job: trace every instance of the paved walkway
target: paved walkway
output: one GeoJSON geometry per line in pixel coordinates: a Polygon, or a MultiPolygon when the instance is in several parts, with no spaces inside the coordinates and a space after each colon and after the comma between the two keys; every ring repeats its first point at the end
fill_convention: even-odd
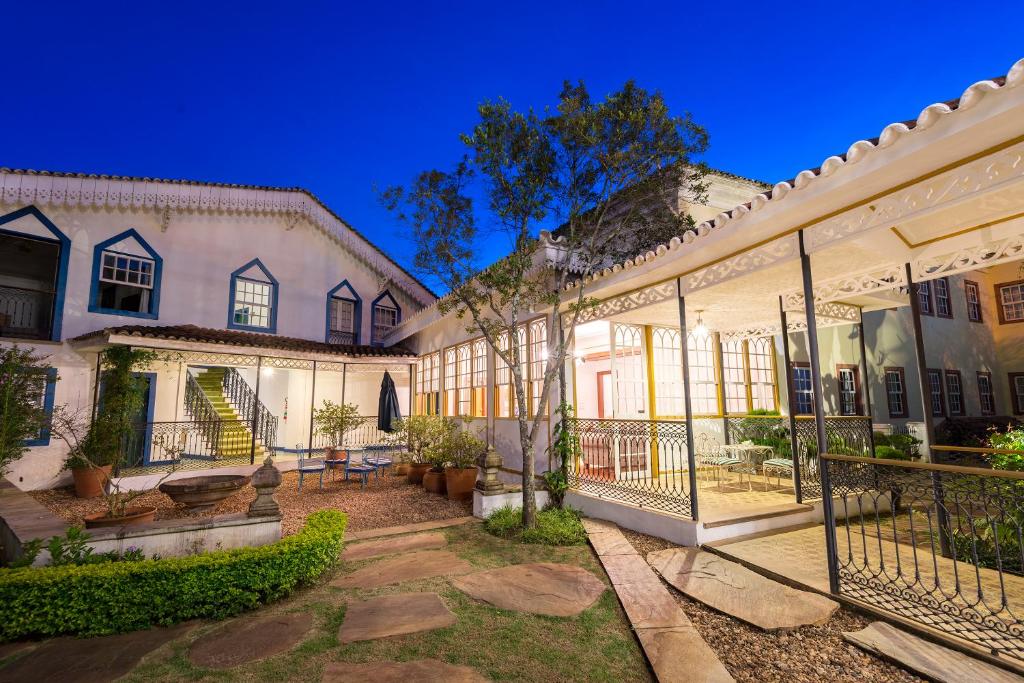
{"type": "Polygon", "coordinates": [[[662,683],[681,681],[700,683],[721,683],[734,680],[714,652],[701,637],[652,569],[625,538],[614,524],[586,519],[584,523],[589,539],[612,582],[614,588],[658,680],[662,683]]]}
{"type": "Polygon", "coordinates": [[[346,533],[346,542],[354,541],[426,531],[461,525],[475,520],[471,515],[457,518],[424,522],[346,533]]]}

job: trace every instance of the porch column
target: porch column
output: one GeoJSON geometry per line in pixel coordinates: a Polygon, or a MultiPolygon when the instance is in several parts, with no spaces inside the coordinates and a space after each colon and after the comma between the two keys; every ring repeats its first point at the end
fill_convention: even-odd
{"type": "Polygon", "coordinates": [[[714,331],[713,336],[713,343],[715,355],[716,371],[716,381],[718,408],[723,421],[723,442],[728,445],[730,441],[729,424],[727,414],[727,403],[725,394],[724,363],[724,355],[722,346],[720,333],[714,331]]]}
{"type": "Polygon", "coordinates": [[[406,418],[410,417],[414,414],[414,410],[416,395],[416,386],[415,363],[409,363],[409,376],[410,386],[409,391],[410,395],[408,412],[406,418]]]}
{"type": "Polygon", "coordinates": [[[309,436],[307,454],[312,454],[313,450],[314,428],[315,395],[315,391],[317,368],[317,361],[314,359],[312,370],[311,395],[309,427],[309,436]]]}
{"type": "Polygon", "coordinates": [[[829,580],[831,593],[839,593],[839,582],[836,551],[836,535],[833,505],[827,467],[823,466],[820,460],[820,455],[826,452],[827,444],[824,417],[824,409],[820,371],[820,364],[816,324],[815,298],[813,288],[810,258],[805,249],[804,233],[802,229],[798,233],[803,289],[807,326],[808,352],[811,370],[812,394],[816,432],[816,440],[818,455],[818,468],[820,475],[829,580]]]}
{"type": "MultiPolygon", "coordinates": [[[[259,396],[262,365],[262,356],[257,356],[257,362],[256,383],[254,391],[254,395],[253,415],[251,425],[251,437],[250,464],[254,464],[255,460],[255,454],[256,440],[259,427],[259,396]]],[[[273,452],[274,444],[266,444],[269,451],[273,452]]]]}
{"type": "Polygon", "coordinates": [[[102,367],[101,369],[102,357],[102,351],[98,351],[96,360],[93,393],[92,411],[91,416],[91,421],[95,423],[98,407],[99,391],[101,379],[102,367]]]}
{"type": "Polygon", "coordinates": [[[653,478],[658,478],[660,474],[660,456],[658,448],[658,434],[656,422],[657,418],[656,403],[656,392],[653,350],[653,333],[650,325],[643,325],[644,337],[644,350],[645,372],[647,380],[647,391],[648,415],[651,422],[651,465],[653,478]]]}
{"type": "Polygon", "coordinates": [[[686,444],[688,463],[688,475],[690,491],[690,500],[691,518],[697,521],[699,512],[698,504],[696,468],[694,445],[692,407],[689,380],[690,376],[688,358],[688,333],[686,321],[685,299],[682,295],[681,287],[677,279],[679,322],[681,339],[682,369],[682,375],[686,432],[686,444]]]}
{"type": "Polygon", "coordinates": [[[869,372],[869,364],[866,349],[866,345],[863,321],[863,309],[859,307],[858,333],[863,372],[863,397],[865,414],[869,422],[869,440],[870,454],[873,458],[875,448],[873,426],[873,410],[870,390],[871,386],[869,372]]]}
{"type": "MultiPolygon", "coordinates": [[[[922,416],[929,448],[927,454],[928,463],[933,461],[931,447],[934,443],[934,420],[931,413],[930,404],[930,387],[928,381],[927,364],[921,319],[920,300],[916,284],[913,280],[911,263],[906,263],[905,267],[907,287],[909,291],[914,335],[916,363],[917,367],[921,400],[922,416]]],[[[909,404],[906,411],[909,415],[909,404]]]]}
{"type": "Polygon", "coordinates": [[[800,472],[800,455],[792,380],[790,345],[788,337],[788,321],[783,302],[783,298],[779,296],[779,305],[785,374],[786,395],[788,408],[790,443],[793,466],[793,479],[796,502],[802,504],[802,492],[800,472]]]}

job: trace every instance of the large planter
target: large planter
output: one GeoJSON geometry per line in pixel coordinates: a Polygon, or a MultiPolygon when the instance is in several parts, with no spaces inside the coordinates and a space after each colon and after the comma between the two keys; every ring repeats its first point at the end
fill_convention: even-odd
{"type": "Polygon", "coordinates": [[[219,502],[233,494],[249,483],[251,477],[244,475],[211,475],[183,478],[163,483],[159,486],[159,490],[167,495],[176,503],[182,504],[191,509],[202,511],[211,509],[219,502]]]}
{"type": "Polygon", "coordinates": [[[76,496],[80,498],[92,498],[100,496],[104,491],[105,486],[110,477],[112,469],[111,465],[97,467],[71,468],[76,496]]]}
{"type": "Polygon", "coordinates": [[[475,466],[468,468],[461,468],[449,467],[445,469],[445,478],[448,500],[467,500],[472,498],[474,488],[477,476],[477,469],[475,466]]]}
{"type": "Polygon", "coordinates": [[[442,495],[446,494],[446,483],[444,471],[438,471],[430,469],[423,475],[423,484],[424,488],[427,492],[442,495]]]}
{"type": "Polygon", "coordinates": [[[410,463],[407,475],[406,474],[408,482],[412,484],[421,484],[423,480],[425,473],[430,469],[430,465],[426,463],[410,463]]]}
{"type": "Polygon", "coordinates": [[[127,526],[142,524],[154,521],[156,507],[148,506],[140,506],[136,507],[127,507],[125,516],[109,517],[106,512],[83,516],[86,528],[103,528],[127,526]]]}
{"type": "Polygon", "coordinates": [[[393,465],[393,474],[397,476],[405,476],[408,474],[410,467],[410,463],[400,462],[393,465]]]}

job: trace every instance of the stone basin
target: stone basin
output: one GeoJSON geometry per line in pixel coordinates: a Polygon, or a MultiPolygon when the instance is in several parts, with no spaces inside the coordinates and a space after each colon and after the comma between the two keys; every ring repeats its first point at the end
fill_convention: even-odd
{"type": "Polygon", "coordinates": [[[231,495],[249,483],[250,477],[246,475],[210,475],[178,479],[163,483],[159,486],[159,490],[169,496],[174,502],[182,504],[191,509],[198,510],[205,510],[212,509],[217,503],[231,495]]]}

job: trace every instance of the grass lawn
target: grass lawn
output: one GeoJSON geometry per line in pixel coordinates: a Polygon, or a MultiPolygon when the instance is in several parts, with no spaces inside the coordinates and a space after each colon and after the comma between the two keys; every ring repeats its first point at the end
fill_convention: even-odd
{"type": "MultiPolygon", "coordinates": [[[[528,562],[559,562],[577,565],[594,573],[609,587],[593,606],[574,618],[557,618],[506,611],[479,603],[455,589],[447,578],[423,579],[377,589],[339,589],[323,584],[261,611],[261,616],[278,612],[311,611],[315,624],[302,643],[287,653],[227,670],[204,669],[190,664],[187,651],[190,644],[219,628],[222,624],[200,624],[186,636],[152,653],[124,681],[319,681],[325,666],[331,662],[402,661],[429,658],[472,667],[494,681],[652,681],[642,654],[612,589],[589,545],[562,548],[523,544],[492,537],[475,522],[443,530],[449,541],[448,549],[481,569],[528,562]],[[389,593],[436,591],[458,620],[449,628],[378,640],[339,645],[336,633],[345,616],[346,600],[358,600],[389,593]]],[[[375,560],[342,564],[337,573],[349,573],[375,560]]]]}

